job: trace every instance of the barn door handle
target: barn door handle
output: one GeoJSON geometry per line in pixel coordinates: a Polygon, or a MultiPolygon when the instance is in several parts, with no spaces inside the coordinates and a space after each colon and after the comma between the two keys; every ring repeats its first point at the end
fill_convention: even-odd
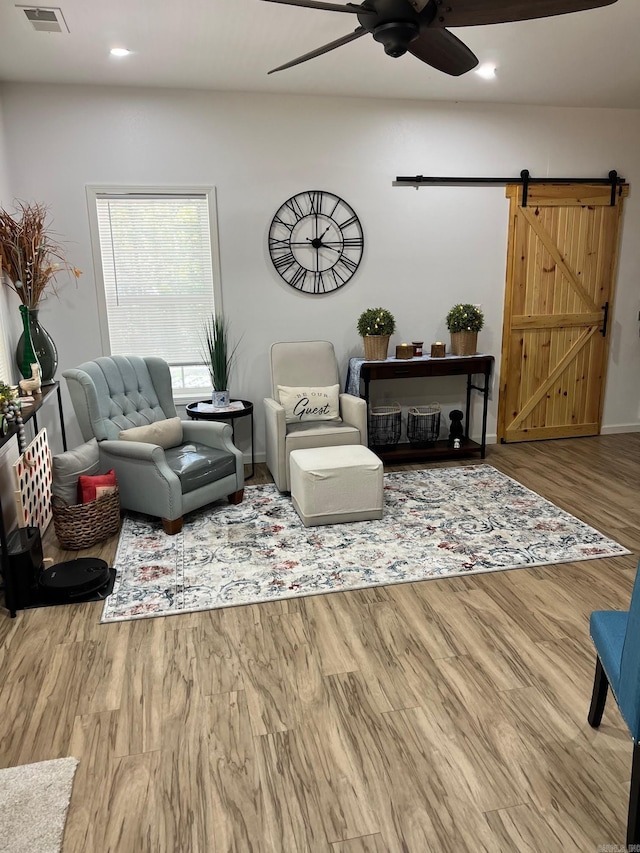
{"type": "Polygon", "coordinates": [[[600,330],[599,330],[603,337],[606,337],[608,323],[609,303],[608,300],[602,307],[604,314],[603,320],[603,324],[600,330]]]}

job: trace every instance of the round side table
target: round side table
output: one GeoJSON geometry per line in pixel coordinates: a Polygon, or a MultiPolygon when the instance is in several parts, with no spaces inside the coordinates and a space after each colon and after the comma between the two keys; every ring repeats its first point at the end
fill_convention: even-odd
{"type": "Polygon", "coordinates": [[[211,400],[205,400],[187,404],[186,409],[187,415],[194,420],[221,421],[230,420],[232,429],[232,438],[235,444],[235,422],[237,419],[249,416],[250,420],[251,448],[251,470],[249,476],[244,479],[251,479],[254,475],[255,471],[254,448],[254,433],[253,410],[253,403],[246,400],[231,400],[230,403],[239,402],[243,402],[243,408],[236,410],[212,412],[205,412],[197,410],[201,401],[201,403],[211,404],[211,400]]]}

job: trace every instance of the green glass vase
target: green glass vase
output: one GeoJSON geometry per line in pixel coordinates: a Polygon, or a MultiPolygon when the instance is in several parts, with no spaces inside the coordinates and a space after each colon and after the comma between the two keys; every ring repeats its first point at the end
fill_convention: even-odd
{"type": "Polygon", "coordinates": [[[23,332],[18,342],[16,352],[16,361],[23,378],[31,378],[31,364],[37,363],[40,368],[41,380],[43,384],[51,384],[54,380],[55,373],[58,365],[58,356],[57,349],[53,340],[49,334],[39,322],[38,315],[38,309],[30,309],[24,305],[20,305],[23,325],[23,332]]]}

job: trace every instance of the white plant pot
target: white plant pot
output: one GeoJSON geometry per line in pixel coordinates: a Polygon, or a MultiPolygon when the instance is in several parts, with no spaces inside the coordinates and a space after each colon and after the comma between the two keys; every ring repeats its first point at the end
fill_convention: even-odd
{"type": "Polygon", "coordinates": [[[212,404],[217,407],[224,407],[228,406],[230,402],[230,396],[228,390],[216,391],[215,389],[212,393],[212,404]]]}

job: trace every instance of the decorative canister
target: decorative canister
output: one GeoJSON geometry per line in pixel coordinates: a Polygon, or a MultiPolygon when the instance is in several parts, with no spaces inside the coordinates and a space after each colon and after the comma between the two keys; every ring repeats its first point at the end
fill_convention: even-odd
{"type": "Polygon", "coordinates": [[[409,359],[413,357],[414,353],[414,346],[404,343],[396,346],[396,359],[409,359]]]}
{"type": "Polygon", "coordinates": [[[423,341],[413,341],[412,343],[413,349],[413,353],[414,357],[423,357],[423,341]]]}

